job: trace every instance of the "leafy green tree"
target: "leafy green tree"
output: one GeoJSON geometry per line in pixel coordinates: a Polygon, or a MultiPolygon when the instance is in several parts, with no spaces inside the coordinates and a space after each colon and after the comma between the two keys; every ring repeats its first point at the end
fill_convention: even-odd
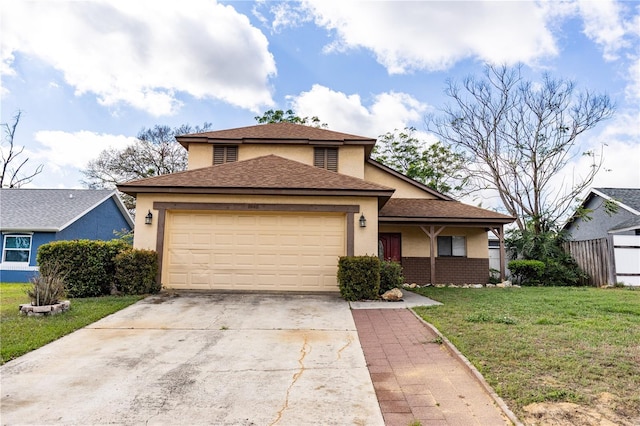
{"type": "Polygon", "coordinates": [[[268,110],[261,116],[256,116],[254,117],[257,122],[261,124],[286,122],[305,125],[318,128],[325,128],[329,127],[326,123],[322,123],[320,119],[316,116],[310,117],[300,117],[292,110],[290,109],[286,111],[280,110],[268,110]]]}
{"type": "Polygon", "coordinates": [[[521,75],[521,66],[513,67],[487,65],[482,77],[469,76],[460,85],[453,81],[448,81],[445,93],[452,102],[441,110],[441,116],[427,116],[427,128],[455,150],[465,156],[468,162],[466,173],[473,190],[495,189],[508,213],[515,217],[519,230],[525,231],[530,221],[534,234],[542,234],[548,225],[552,225],[571,212],[577,199],[590,184],[602,165],[602,156],[598,153],[581,149],[579,137],[613,115],[615,107],[607,95],[576,90],[575,83],[569,80],[557,79],[545,74],[540,82],[529,81],[521,75]],[[574,175],[560,182],[556,178],[570,162],[583,154],[592,158],[591,167],[580,175],[574,175]]]}
{"type": "Polygon", "coordinates": [[[412,127],[407,127],[402,130],[396,129],[379,137],[373,155],[375,160],[395,170],[440,192],[457,196],[464,195],[465,187],[467,180],[463,173],[464,165],[464,157],[460,154],[454,152],[440,142],[433,143],[429,145],[415,136],[416,129],[412,127]]]}

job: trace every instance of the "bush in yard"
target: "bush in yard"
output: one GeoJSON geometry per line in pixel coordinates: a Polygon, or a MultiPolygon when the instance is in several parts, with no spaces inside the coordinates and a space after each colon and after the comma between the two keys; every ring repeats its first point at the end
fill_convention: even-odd
{"type": "Polygon", "coordinates": [[[155,251],[147,250],[130,249],[119,253],[115,258],[115,284],[118,291],[124,294],[133,295],[156,293],[160,291],[160,286],[157,282],[158,258],[155,251]]]}
{"type": "Polygon", "coordinates": [[[338,275],[337,275],[340,292],[343,298],[348,301],[353,301],[367,299],[377,299],[379,295],[380,283],[380,261],[377,257],[371,256],[344,256],[339,258],[338,267],[338,275]]]}
{"type": "Polygon", "coordinates": [[[379,293],[382,294],[389,290],[396,288],[402,288],[404,280],[402,273],[402,267],[399,263],[391,261],[380,261],[380,286],[379,293]]]}
{"type": "Polygon", "coordinates": [[[66,292],[64,282],[64,276],[60,270],[60,265],[53,262],[40,268],[39,274],[31,279],[31,288],[27,290],[27,294],[30,298],[33,306],[41,306],[52,305],[60,302],[66,296],[66,292]]]}
{"type": "Polygon", "coordinates": [[[525,260],[537,260],[544,263],[544,270],[539,279],[539,285],[550,286],[579,286],[587,283],[587,274],[581,270],[574,259],[563,249],[562,245],[566,240],[566,235],[562,232],[557,232],[553,230],[548,230],[536,235],[531,229],[511,231],[505,242],[513,258],[525,260]]]}
{"type": "Polygon", "coordinates": [[[545,266],[544,262],[533,260],[513,260],[508,263],[508,267],[513,275],[515,276],[519,284],[532,286],[541,284],[541,278],[543,275],[545,270],[545,266]]]}
{"type": "Polygon", "coordinates": [[[92,297],[110,294],[114,284],[115,266],[114,260],[117,254],[131,247],[121,240],[104,241],[84,240],[74,240],[72,241],[57,241],[44,244],[38,249],[37,262],[41,269],[49,267],[53,264],[58,264],[61,272],[65,277],[65,287],[69,297],[92,297]]]}

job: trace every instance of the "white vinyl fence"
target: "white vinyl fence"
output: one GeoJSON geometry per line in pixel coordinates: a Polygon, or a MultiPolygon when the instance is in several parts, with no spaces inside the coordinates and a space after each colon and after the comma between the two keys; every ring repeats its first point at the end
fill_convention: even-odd
{"type": "Polygon", "coordinates": [[[615,265],[615,270],[616,282],[620,282],[632,286],[640,286],[640,235],[613,235],[613,242],[615,265]]]}

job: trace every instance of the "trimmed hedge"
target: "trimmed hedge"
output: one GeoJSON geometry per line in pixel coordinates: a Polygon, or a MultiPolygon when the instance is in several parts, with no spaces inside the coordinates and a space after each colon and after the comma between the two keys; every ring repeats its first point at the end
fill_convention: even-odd
{"type": "Polygon", "coordinates": [[[508,263],[508,267],[512,274],[517,278],[519,283],[523,285],[528,285],[532,286],[541,284],[541,279],[545,271],[545,263],[537,260],[513,260],[508,263]]]}
{"type": "Polygon", "coordinates": [[[399,263],[391,261],[382,261],[380,265],[380,288],[379,293],[382,294],[394,288],[401,288],[404,282],[404,278],[402,272],[402,267],[399,263]]]}
{"type": "Polygon", "coordinates": [[[37,261],[41,268],[47,264],[58,264],[61,271],[65,276],[65,285],[68,297],[92,297],[110,294],[114,283],[115,265],[114,260],[117,254],[131,247],[121,240],[104,241],[88,240],[74,240],[72,241],[56,241],[45,244],[39,247],[37,255],[37,261]]]}
{"type": "Polygon", "coordinates": [[[56,241],[45,244],[39,247],[37,255],[38,265],[42,268],[51,265],[58,265],[64,277],[64,281],[68,296],[74,298],[92,297],[106,295],[116,291],[126,294],[141,294],[157,292],[161,289],[155,282],[158,265],[157,257],[154,251],[132,249],[130,245],[119,239],[108,241],[88,240],[56,241]]]}
{"type": "Polygon", "coordinates": [[[135,250],[131,249],[122,252],[117,255],[114,260],[115,264],[115,284],[118,291],[125,294],[146,294],[159,292],[161,286],[157,283],[158,259],[155,251],[149,250],[135,250]]]}
{"type": "Polygon", "coordinates": [[[367,299],[377,299],[379,295],[380,285],[380,261],[378,257],[370,256],[344,256],[339,258],[337,275],[340,292],[343,298],[348,301],[353,301],[367,299]]]}

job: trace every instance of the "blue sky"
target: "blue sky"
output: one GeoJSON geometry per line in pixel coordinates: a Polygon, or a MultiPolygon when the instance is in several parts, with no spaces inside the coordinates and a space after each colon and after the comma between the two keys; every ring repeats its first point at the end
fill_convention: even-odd
{"type": "MultiPolygon", "coordinates": [[[[535,81],[544,72],[574,80],[579,88],[608,93],[618,106],[616,116],[582,137],[581,148],[587,150],[605,144],[605,166],[593,186],[640,187],[640,1],[605,1],[530,2],[520,1],[389,1],[217,2],[210,0],[156,1],[105,0],[101,1],[23,0],[2,3],[0,12],[1,98],[1,122],[10,122],[17,110],[24,111],[15,142],[24,146],[31,165],[44,164],[44,170],[29,186],[45,188],[82,187],[80,170],[105,148],[126,146],[141,128],[161,124],[171,125],[212,123],[215,130],[255,124],[254,117],[269,109],[294,109],[300,116],[317,116],[333,130],[373,137],[406,126],[415,126],[427,143],[434,139],[424,132],[424,115],[441,107],[446,101],[443,92],[446,80],[481,74],[484,63],[523,63],[526,75],[535,81]]],[[[584,157],[567,167],[567,174],[578,174],[588,166],[584,157]]]]}

